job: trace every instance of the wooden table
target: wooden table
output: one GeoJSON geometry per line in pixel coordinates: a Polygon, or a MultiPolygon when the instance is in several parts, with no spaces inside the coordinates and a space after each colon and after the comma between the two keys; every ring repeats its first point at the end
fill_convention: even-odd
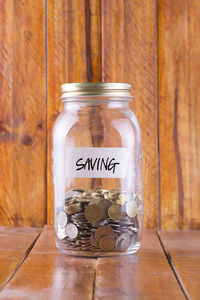
{"type": "Polygon", "coordinates": [[[16,300],[21,299],[37,299],[46,300],[73,299],[77,300],[86,299],[103,299],[107,300],[140,299],[149,299],[158,300],[168,299],[172,300],[185,299],[200,299],[200,231],[164,231],[158,232],[150,230],[144,231],[142,246],[138,253],[133,255],[109,258],[82,258],[66,256],[59,253],[54,244],[53,228],[47,225],[44,229],[26,228],[16,228],[0,227],[0,299],[12,299],[16,300]]]}

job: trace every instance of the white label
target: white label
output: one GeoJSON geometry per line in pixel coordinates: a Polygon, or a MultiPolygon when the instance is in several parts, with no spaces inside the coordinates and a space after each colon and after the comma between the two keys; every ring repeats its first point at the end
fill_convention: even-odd
{"type": "Polygon", "coordinates": [[[94,147],[84,148],[68,147],[66,150],[66,177],[89,178],[121,178],[125,177],[127,167],[129,152],[127,148],[108,148],[94,147]]]}

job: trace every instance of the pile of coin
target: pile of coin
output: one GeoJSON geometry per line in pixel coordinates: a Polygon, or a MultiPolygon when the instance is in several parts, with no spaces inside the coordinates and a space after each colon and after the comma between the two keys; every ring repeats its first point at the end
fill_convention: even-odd
{"type": "Polygon", "coordinates": [[[65,200],[65,204],[62,210],[59,211],[57,215],[57,236],[66,246],[66,248],[79,250],[92,251],[126,251],[133,246],[137,239],[140,229],[137,215],[139,210],[139,197],[135,193],[134,197],[130,197],[127,193],[119,190],[107,190],[101,187],[96,188],[98,189],[90,190],[75,189],[69,192],[68,191],[68,196],[65,200]]]}

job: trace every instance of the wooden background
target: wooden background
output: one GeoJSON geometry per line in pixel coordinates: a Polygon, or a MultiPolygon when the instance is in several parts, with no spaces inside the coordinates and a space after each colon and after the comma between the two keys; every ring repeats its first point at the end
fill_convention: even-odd
{"type": "Polygon", "coordinates": [[[51,162],[51,129],[57,115],[62,109],[62,104],[59,99],[60,95],[60,84],[68,82],[102,81],[107,82],[129,82],[133,84],[134,100],[131,105],[139,119],[142,128],[144,157],[143,164],[145,216],[144,221],[146,228],[179,229],[200,229],[200,49],[200,0],[101,0],[0,0],[0,225],[42,226],[46,223],[52,223],[53,197],[51,162]]]}

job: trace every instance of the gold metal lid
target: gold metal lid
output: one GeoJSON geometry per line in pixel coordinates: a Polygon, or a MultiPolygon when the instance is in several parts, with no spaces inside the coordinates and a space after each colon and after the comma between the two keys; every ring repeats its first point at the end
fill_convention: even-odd
{"type": "Polygon", "coordinates": [[[116,97],[122,97],[131,98],[131,84],[125,83],[105,83],[99,82],[101,83],[71,83],[63,84],[62,87],[62,97],[63,101],[67,101],[67,98],[93,96],[99,96],[107,97],[105,96],[116,97]]]}

